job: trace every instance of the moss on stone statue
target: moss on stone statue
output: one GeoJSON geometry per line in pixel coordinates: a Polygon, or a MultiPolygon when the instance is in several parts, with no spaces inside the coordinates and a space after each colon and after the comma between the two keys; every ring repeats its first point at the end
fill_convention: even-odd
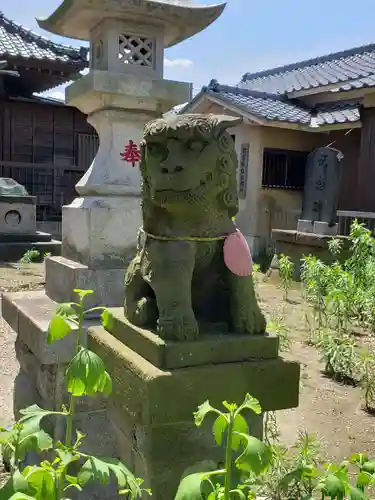
{"type": "Polygon", "coordinates": [[[226,129],[240,123],[239,119],[226,116],[204,115],[173,115],[167,118],[155,120],[146,125],[142,147],[141,173],[143,178],[142,193],[143,227],[143,240],[134,259],[127,270],[125,282],[125,312],[128,319],[135,325],[157,329],[159,335],[164,339],[192,340],[198,337],[201,322],[220,321],[227,323],[227,330],[239,333],[264,334],[266,323],[257,303],[251,276],[236,276],[224,264],[223,248],[226,237],[237,232],[233,219],[238,210],[237,181],[236,175],[238,164],[233,141],[226,129]]]}

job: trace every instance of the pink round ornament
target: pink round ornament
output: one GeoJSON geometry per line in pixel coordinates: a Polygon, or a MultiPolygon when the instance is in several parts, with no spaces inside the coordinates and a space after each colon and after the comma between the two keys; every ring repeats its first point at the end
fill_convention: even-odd
{"type": "Polygon", "coordinates": [[[253,264],[251,253],[246,240],[242,233],[237,229],[236,233],[231,234],[225,239],[224,246],[224,261],[229,270],[234,274],[238,276],[249,276],[252,274],[253,264]]]}

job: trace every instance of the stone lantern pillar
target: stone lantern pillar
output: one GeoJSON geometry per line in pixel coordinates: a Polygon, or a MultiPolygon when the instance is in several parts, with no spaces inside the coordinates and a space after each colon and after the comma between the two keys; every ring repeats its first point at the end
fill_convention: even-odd
{"type": "Polygon", "coordinates": [[[188,0],[154,0],[113,2],[109,0],[67,0],[46,20],[38,21],[41,27],[56,34],[90,41],[90,72],[68,87],[66,91],[67,102],[88,115],[88,120],[98,132],[100,144],[98,152],[89,169],[75,187],[79,197],[63,209],[62,257],[49,258],[46,263],[46,292],[51,299],[59,302],[72,300],[72,290],[76,288],[89,288],[94,290],[92,305],[120,306],[123,302],[124,270],[134,250],[137,231],[141,223],[140,198],[139,145],[145,123],[167,111],[177,104],[188,101],[191,96],[191,84],[163,80],[164,49],[179,42],[203,29],[220,15],[225,6],[199,6],[188,0]]]}

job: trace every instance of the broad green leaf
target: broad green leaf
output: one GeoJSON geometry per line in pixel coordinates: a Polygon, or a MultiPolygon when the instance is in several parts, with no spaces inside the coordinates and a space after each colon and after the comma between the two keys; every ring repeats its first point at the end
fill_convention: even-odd
{"type": "Polygon", "coordinates": [[[214,437],[216,442],[220,447],[223,441],[223,436],[228,426],[228,422],[227,418],[223,415],[219,415],[217,419],[215,421],[212,428],[214,437]]]}
{"type": "Polygon", "coordinates": [[[233,433],[234,433],[232,437],[232,449],[236,451],[239,449],[243,440],[239,435],[240,434],[249,434],[249,428],[247,423],[243,416],[239,414],[238,413],[235,417],[233,425],[233,433]]]}
{"type": "Polygon", "coordinates": [[[208,414],[212,412],[218,414],[218,415],[222,415],[222,413],[218,410],[214,408],[210,405],[209,401],[208,400],[199,406],[197,411],[194,414],[195,425],[199,427],[203,423],[205,418],[208,414]]]}
{"type": "Polygon", "coordinates": [[[262,413],[262,409],[258,400],[250,395],[251,394],[246,394],[246,395],[245,399],[243,403],[240,407],[238,411],[239,412],[240,412],[244,409],[248,409],[250,410],[257,415],[259,415],[262,413]]]}
{"type": "Polygon", "coordinates": [[[73,292],[77,294],[80,298],[82,300],[87,296],[92,294],[95,292],[92,290],[88,290],[74,289],[73,292]]]}
{"type": "Polygon", "coordinates": [[[14,494],[24,493],[28,493],[28,483],[22,475],[19,470],[16,470],[7,482],[7,483],[0,488],[0,500],[8,500],[14,496],[14,494]]]}
{"type": "Polygon", "coordinates": [[[106,309],[102,312],[101,317],[102,326],[106,329],[111,329],[114,320],[113,317],[112,313],[107,309],[106,309]]]}
{"type": "Polygon", "coordinates": [[[55,315],[60,316],[64,318],[69,318],[76,319],[78,316],[78,310],[81,306],[80,305],[73,302],[68,302],[70,303],[65,303],[59,304],[56,310],[55,315]]]}
{"type": "Polygon", "coordinates": [[[242,500],[246,500],[247,498],[245,494],[242,490],[238,489],[234,489],[236,490],[230,490],[231,498],[236,499],[242,500]]]}
{"type": "Polygon", "coordinates": [[[212,487],[209,481],[205,480],[207,473],[195,473],[185,477],[180,483],[174,500],[202,500],[210,498],[210,494],[212,493],[212,487]]]}
{"type": "Polygon", "coordinates": [[[361,488],[367,487],[370,483],[374,481],[374,480],[373,476],[369,473],[363,470],[361,471],[360,471],[356,479],[356,487],[361,488]]]}
{"type": "Polygon", "coordinates": [[[296,482],[300,482],[302,477],[303,477],[303,467],[300,467],[284,475],[280,481],[279,485],[282,491],[287,492],[288,489],[292,483],[296,482]]]}
{"type": "Polygon", "coordinates": [[[141,497],[141,489],[139,483],[132,473],[117,459],[107,458],[101,458],[90,456],[82,467],[78,476],[78,479],[80,486],[84,486],[91,480],[97,481],[102,484],[108,484],[112,474],[116,477],[119,489],[123,489],[128,488],[135,499],[136,498],[141,497]]]}
{"type": "Polygon", "coordinates": [[[365,462],[364,461],[362,468],[365,471],[372,474],[373,473],[375,473],[375,460],[369,460],[365,462]]]}
{"type": "Polygon", "coordinates": [[[18,493],[14,493],[11,497],[9,497],[5,500],[36,500],[36,497],[34,496],[30,496],[26,494],[21,492],[16,492],[18,493]]]}
{"type": "Polygon", "coordinates": [[[0,431],[0,445],[4,444],[8,441],[11,434],[11,430],[6,430],[4,429],[0,431]]]}
{"type": "Polygon", "coordinates": [[[329,474],[319,483],[318,487],[327,497],[334,498],[343,499],[345,495],[345,485],[335,474],[329,474]]]}
{"type": "Polygon", "coordinates": [[[52,318],[50,322],[48,330],[48,337],[47,341],[49,345],[60,339],[64,338],[72,332],[72,328],[68,321],[62,316],[57,315],[52,318]]]}
{"type": "Polygon", "coordinates": [[[235,461],[237,468],[246,472],[252,472],[258,475],[265,471],[272,459],[272,451],[266,444],[254,437],[246,435],[247,434],[238,433],[238,435],[241,439],[241,443],[244,448],[243,452],[235,461]]]}
{"type": "Polygon", "coordinates": [[[41,467],[35,466],[25,467],[23,474],[28,483],[34,490],[35,500],[55,500],[55,482],[53,474],[51,471],[48,471],[41,467]]]}
{"type": "Polygon", "coordinates": [[[369,500],[369,498],[364,492],[359,489],[355,487],[349,486],[349,499],[352,500],[369,500]]]}
{"type": "Polygon", "coordinates": [[[106,394],[110,393],[112,386],[112,382],[108,373],[106,372],[104,364],[100,357],[93,352],[85,348],[81,348],[81,349],[69,364],[66,372],[66,376],[68,387],[68,391],[74,396],[93,395],[99,392],[106,394]]]}
{"type": "Polygon", "coordinates": [[[357,454],[353,454],[350,458],[350,463],[354,464],[358,464],[362,465],[363,464],[369,460],[368,455],[367,453],[355,453],[357,454]]]}
{"type": "Polygon", "coordinates": [[[37,452],[41,452],[52,448],[53,442],[51,437],[43,430],[40,427],[41,420],[48,415],[55,414],[57,413],[41,409],[38,405],[33,405],[20,411],[22,416],[18,422],[13,428],[8,443],[14,447],[17,446],[18,456],[18,460],[23,460],[27,452],[33,450],[37,452]]]}
{"type": "Polygon", "coordinates": [[[106,370],[101,378],[98,387],[98,392],[102,392],[105,396],[109,396],[112,392],[112,379],[106,370]]]}

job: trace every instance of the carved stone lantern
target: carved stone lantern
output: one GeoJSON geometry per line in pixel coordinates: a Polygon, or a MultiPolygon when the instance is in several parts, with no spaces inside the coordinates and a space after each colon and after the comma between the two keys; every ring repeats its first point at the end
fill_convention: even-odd
{"type": "Polygon", "coordinates": [[[134,247],[137,230],[141,223],[139,202],[140,198],[139,145],[145,123],[176,105],[190,100],[192,84],[163,80],[164,50],[203,30],[221,14],[225,5],[207,6],[198,5],[189,0],[65,0],[48,19],[38,21],[40,27],[55,34],[90,42],[90,70],[87,74],[69,86],[66,91],[67,102],[88,115],[88,120],[98,132],[100,143],[98,152],[90,168],[76,186],[79,197],[63,209],[63,236],[62,257],[48,260],[46,267],[46,291],[54,301],[70,300],[71,289],[82,286],[82,282],[96,291],[92,302],[115,306],[123,301],[123,270],[134,247]]]}

